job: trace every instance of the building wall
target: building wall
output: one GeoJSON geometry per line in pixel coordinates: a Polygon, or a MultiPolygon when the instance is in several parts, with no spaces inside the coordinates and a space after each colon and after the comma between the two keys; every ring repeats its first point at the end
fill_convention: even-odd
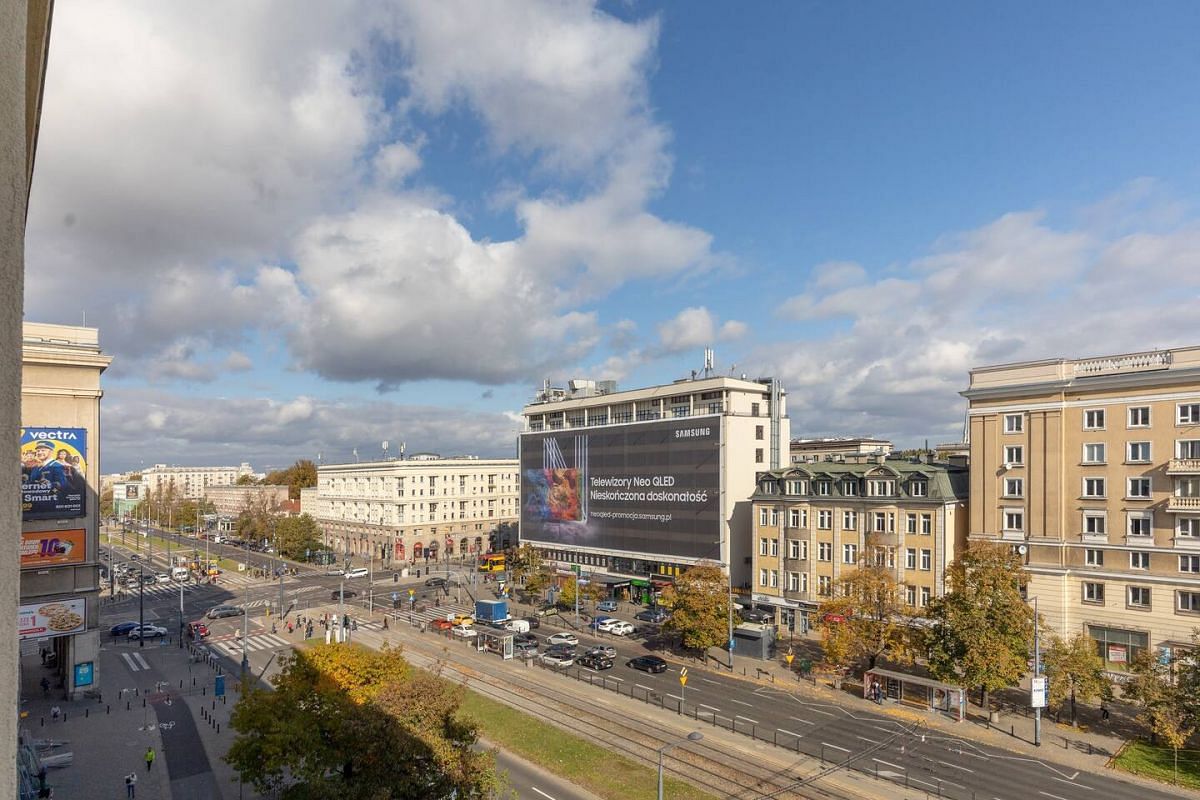
{"type": "Polygon", "coordinates": [[[282,503],[288,499],[289,487],[285,485],[256,485],[252,486],[210,486],[205,488],[204,497],[214,505],[216,514],[223,516],[236,517],[251,508],[252,504],[265,504],[265,508],[271,511],[277,511],[282,503]]]}
{"type": "Polygon", "coordinates": [[[112,359],[100,352],[96,329],[26,322],[24,326],[21,408],[21,427],[80,428],[87,430],[85,516],[22,522],[22,532],[50,532],[84,529],[84,550],[82,563],[24,568],[21,573],[21,603],[26,604],[82,599],[85,605],[86,633],[49,638],[46,645],[56,651],[67,693],[75,694],[73,666],[91,661],[94,668],[93,689],[101,686],[98,655],[99,643],[99,539],[100,417],[100,375],[112,359]]]}
{"type": "Polygon", "coordinates": [[[1025,548],[1029,587],[1049,625],[1064,634],[1107,630],[1099,647],[1111,670],[1123,670],[1136,647],[1173,649],[1190,641],[1191,630],[1200,623],[1200,614],[1180,608],[1180,592],[1194,593],[1200,601],[1200,564],[1193,564],[1191,555],[1200,556],[1200,501],[1176,496],[1200,485],[1200,463],[1176,459],[1177,442],[1200,440],[1200,425],[1179,422],[1179,404],[1200,403],[1200,347],[1089,359],[1037,362],[973,370],[969,389],[972,475],[971,539],[1008,541],[1025,548]],[[1005,529],[1005,509],[1024,512],[1021,529],[1005,529]],[[1004,447],[1024,447],[1022,463],[1006,463],[1004,447]],[[1130,491],[1129,479],[1149,479],[1148,497],[1130,491]],[[1022,497],[1005,496],[1006,480],[1023,480],[1022,497]],[[1142,536],[1131,529],[1131,518],[1148,517],[1149,530],[1142,536]],[[1104,480],[1102,496],[1088,496],[1085,480],[1104,480]],[[1130,443],[1150,446],[1145,458],[1130,459],[1130,443]],[[1132,418],[1133,409],[1148,409],[1148,425],[1132,418]],[[1195,526],[1196,535],[1181,535],[1180,522],[1195,526]],[[1149,605],[1139,602],[1144,589],[1149,605]]]}
{"type": "Polygon", "coordinates": [[[241,476],[253,474],[249,464],[243,463],[238,467],[192,467],[170,466],[159,464],[141,472],[142,480],[150,492],[157,494],[167,491],[173,488],[179,498],[199,499],[205,496],[205,491],[210,487],[233,486],[241,476]]]}

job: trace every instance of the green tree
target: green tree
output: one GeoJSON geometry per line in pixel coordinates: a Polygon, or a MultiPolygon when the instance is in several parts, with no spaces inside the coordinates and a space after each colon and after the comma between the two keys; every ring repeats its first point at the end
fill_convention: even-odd
{"type": "Polygon", "coordinates": [[[1033,613],[1020,594],[1026,580],[1019,557],[1008,545],[979,543],[973,545],[950,566],[947,575],[950,591],[931,602],[927,614],[931,622],[926,638],[930,672],[938,680],[980,687],[982,707],[987,707],[989,692],[1016,684],[1026,672],[1032,641],[1033,613]]]}
{"type": "Polygon", "coordinates": [[[296,517],[281,517],[275,521],[275,534],[278,552],[283,556],[296,560],[303,560],[311,553],[322,549],[320,529],[314,519],[307,514],[296,517]]]}
{"type": "Polygon", "coordinates": [[[586,605],[589,601],[594,602],[599,600],[603,593],[603,589],[598,585],[585,580],[581,582],[578,577],[573,575],[563,583],[557,598],[557,604],[564,607],[571,608],[575,606],[577,593],[581,607],[586,605]]]}
{"type": "Polygon", "coordinates": [[[412,668],[397,650],[372,651],[341,645],[321,645],[286,657],[273,690],[249,689],[234,710],[231,723],[238,735],[225,758],[261,795],[272,791],[285,800],[387,800],[416,797],[491,798],[503,788],[491,753],[476,751],[477,730],[457,714],[464,690],[432,674],[412,668]]]}
{"type": "Polygon", "coordinates": [[[1068,639],[1053,635],[1044,651],[1045,673],[1048,680],[1049,702],[1060,707],[1069,700],[1071,725],[1077,726],[1077,700],[1088,702],[1094,699],[1109,700],[1112,695],[1111,681],[1105,675],[1103,663],[1096,651],[1095,641],[1082,632],[1068,639]]]}
{"type": "Polygon", "coordinates": [[[701,650],[716,646],[724,646],[728,640],[729,608],[729,579],[718,566],[702,563],[691,568],[678,577],[673,585],[663,591],[660,604],[672,610],[670,618],[663,624],[662,629],[680,634],[683,647],[701,650]]]}
{"type": "MultiPolygon", "coordinates": [[[[1139,720],[1149,728],[1154,736],[1173,749],[1175,782],[1178,783],[1178,751],[1200,727],[1200,664],[1191,653],[1170,663],[1164,663],[1144,651],[1132,662],[1129,679],[1123,686],[1123,697],[1137,703],[1140,709],[1139,720]]],[[[1193,644],[1200,644],[1197,631],[1192,636],[1193,644]]]]}
{"type": "Polygon", "coordinates": [[[315,487],[317,483],[317,467],[311,460],[302,459],[296,461],[293,465],[283,470],[274,471],[267,474],[263,482],[268,485],[287,485],[289,489],[289,499],[294,500],[300,499],[300,489],[315,487]]]}
{"type": "Polygon", "coordinates": [[[509,568],[513,581],[520,583],[527,582],[530,576],[543,570],[544,563],[540,553],[532,544],[527,543],[516,549],[509,559],[509,568]]]}
{"type": "Polygon", "coordinates": [[[100,498],[100,515],[105,518],[113,516],[114,511],[113,488],[108,488],[101,493],[100,498]]]}
{"type": "Polygon", "coordinates": [[[916,634],[911,622],[912,610],[904,603],[902,590],[892,570],[864,555],[856,569],[844,575],[838,582],[835,595],[827,601],[820,604],[818,611],[826,661],[832,666],[842,669],[864,666],[873,669],[882,656],[904,664],[911,660],[916,634]]]}
{"type": "Polygon", "coordinates": [[[258,485],[259,481],[253,475],[247,474],[242,474],[235,480],[235,485],[239,486],[258,485]]]}

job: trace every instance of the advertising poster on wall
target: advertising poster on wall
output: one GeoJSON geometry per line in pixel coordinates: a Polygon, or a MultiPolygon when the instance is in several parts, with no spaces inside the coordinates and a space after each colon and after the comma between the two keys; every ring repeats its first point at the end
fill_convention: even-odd
{"type": "Polygon", "coordinates": [[[521,435],[521,539],[548,544],[564,544],[636,553],[659,554],[684,558],[720,558],[720,416],[711,416],[574,430],[526,434],[521,435]]]}
{"type": "Polygon", "coordinates": [[[82,428],[21,428],[20,451],[22,483],[22,519],[26,520],[75,518],[86,515],[86,492],[87,458],[86,430],[82,428]]]}
{"type": "Polygon", "coordinates": [[[36,567],[84,563],[86,553],[86,537],[84,528],[54,531],[22,532],[22,539],[20,565],[22,569],[36,567]]]}
{"type": "Polygon", "coordinates": [[[81,597],[73,599],[20,606],[18,622],[19,639],[47,638],[83,632],[85,628],[85,602],[81,597]]]}

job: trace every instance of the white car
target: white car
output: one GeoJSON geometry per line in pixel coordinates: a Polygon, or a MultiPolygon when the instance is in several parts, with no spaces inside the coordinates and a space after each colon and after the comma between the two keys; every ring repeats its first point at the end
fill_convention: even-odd
{"type": "Polygon", "coordinates": [[[635,629],[633,625],[627,622],[617,620],[605,630],[613,635],[624,636],[632,634],[635,629]]]}
{"type": "Polygon", "coordinates": [[[155,577],[156,582],[162,584],[172,583],[172,578],[170,574],[166,573],[158,573],[155,577]]]}
{"type": "Polygon", "coordinates": [[[461,638],[472,638],[478,635],[476,630],[470,626],[460,624],[452,627],[451,632],[453,636],[461,638]]]}
{"type": "Polygon", "coordinates": [[[566,653],[546,652],[539,657],[542,663],[548,666],[564,668],[571,666],[575,663],[575,655],[566,653]]]}
{"type": "Polygon", "coordinates": [[[579,645],[579,641],[575,634],[570,632],[559,632],[551,635],[547,640],[549,644],[565,644],[575,646],[579,645]]]}
{"type": "Polygon", "coordinates": [[[129,640],[137,640],[143,638],[152,638],[165,637],[167,634],[167,629],[163,627],[147,624],[140,627],[140,629],[136,627],[128,633],[129,640]]]}

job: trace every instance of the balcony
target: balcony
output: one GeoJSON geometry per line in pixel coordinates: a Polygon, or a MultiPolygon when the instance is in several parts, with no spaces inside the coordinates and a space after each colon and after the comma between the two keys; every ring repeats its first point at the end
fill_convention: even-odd
{"type": "Polygon", "coordinates": [[[1169,461],[1167,467],[1166,471],[1168,475],[1200,475],[1200,458],[1174,458],[1169,461]]]}
{"type": "Polygon", "coordinates": [[[1173,513],[1184,513],[1195,514],[1200,513],[1200,497],[1188,497],[1172,496],[1168,498],[1166,511],[1173,513]]]}

